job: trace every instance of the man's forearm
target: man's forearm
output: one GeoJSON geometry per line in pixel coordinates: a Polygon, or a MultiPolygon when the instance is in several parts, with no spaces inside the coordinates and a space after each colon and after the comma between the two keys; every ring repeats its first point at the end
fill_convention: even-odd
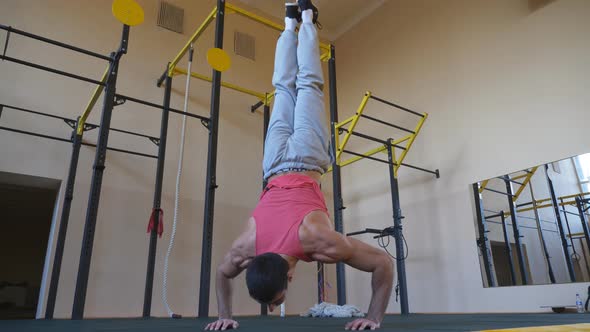
{"type": "Polygon", "coordinates": [[[393,270],[393,263],[388,257],[382,266],[381,264],[372,274],[372,297],[368,311],[367,318],[378,323],[381,323],[385,313],[392,291],[394,273],[393,270]]]}
{"type": "Polygon", "coordinates": [[[217,271],[216,280],[216,291],[217,297],[219,318],[227,319],[231,319],[232,315],[232,288],[231,279],[226,277],[221,271],[217,271]]]}

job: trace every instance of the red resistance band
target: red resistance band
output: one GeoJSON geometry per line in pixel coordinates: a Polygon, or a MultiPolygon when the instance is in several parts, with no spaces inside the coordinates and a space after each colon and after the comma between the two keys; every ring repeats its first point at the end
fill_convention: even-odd
{"type": "Polygon", "coordinates": [[[157,234],[161,239],[163,232],[163,210],[161,209],[154,208],[152,211],[147,230],[147,233],[151,233],[154,229],[155,227],[155,223],[156,213],[160,212],[159,213],[157,234]]]}

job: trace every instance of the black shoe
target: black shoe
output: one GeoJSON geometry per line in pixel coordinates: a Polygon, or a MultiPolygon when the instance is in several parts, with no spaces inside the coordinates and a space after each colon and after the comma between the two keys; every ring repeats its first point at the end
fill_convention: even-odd
{"type": "Polygon", "coordinates": [[[296,19],[299,24],[302,20],[301,11],[300,13],[299,8],[297,4],[291,3],[293,4],[286,4],[286,16],[287,18],[296,19]]]}
{"type": "Polygon", "coordinates": [[[298,4],[301,11],[302,12],[305,10],[311,9],[313,12],[313,23],[317,25],[318,29],[321,29],[322,27],[321,23],[318,22],[318,18],[319,14],[317,7],[313,5],[311,0],[298,0],[298,4]]]}

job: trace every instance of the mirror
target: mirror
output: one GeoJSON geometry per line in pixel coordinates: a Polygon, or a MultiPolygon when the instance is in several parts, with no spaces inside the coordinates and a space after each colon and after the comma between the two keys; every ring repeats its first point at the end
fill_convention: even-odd
{"type": "Polygon", "coordinates": [[[590,153],[546,164],[532,167],[472,184],[473,195],[475,203],[475,218],[476,238],[484,287],[579,282],[590,282],[590,232],[588,222],[590,218],[590,153]]]}

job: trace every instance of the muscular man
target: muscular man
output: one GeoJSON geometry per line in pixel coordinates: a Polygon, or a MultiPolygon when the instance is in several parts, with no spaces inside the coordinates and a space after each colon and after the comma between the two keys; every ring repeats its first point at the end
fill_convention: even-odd
{"type": "Polygon", "coordinates": [[[379,328],[390,297],[393,280],[393,263],[386,253],[365,243],[345,236],[335,231],[329,218],[324,198],[319,186],[321,174],[327,170],[332,160],[329,144],[329,134],[324,106],[323,86],[324,82],[320,59],[318,35],[314,25],[317,21],[318,11],[309,0],[298,0],[298,3],[286,3],[286,28],[277,42],[273,81],[276,91],[273,110],[267,134],[263,164],[264,177],[268,183],[243,233],[235,241],[231,249],[217,269],[216,280],[219,319],[207,325],[205,330],[222,330],[238,327],[238,323],[232,319],[232,291],[231,280],[247,268],[246,281],[251,297],[268,307],[271,312],[286,300],[288,284],[291,280],[298,261],[330,263],[342,262],[357,269],[372,273],[372,297],[366,318],[354,320],[346,325],[346,329],[356,330],[379,328]],[[303,20],[298,35],[294,31],[299,20],[303,20]]]}

